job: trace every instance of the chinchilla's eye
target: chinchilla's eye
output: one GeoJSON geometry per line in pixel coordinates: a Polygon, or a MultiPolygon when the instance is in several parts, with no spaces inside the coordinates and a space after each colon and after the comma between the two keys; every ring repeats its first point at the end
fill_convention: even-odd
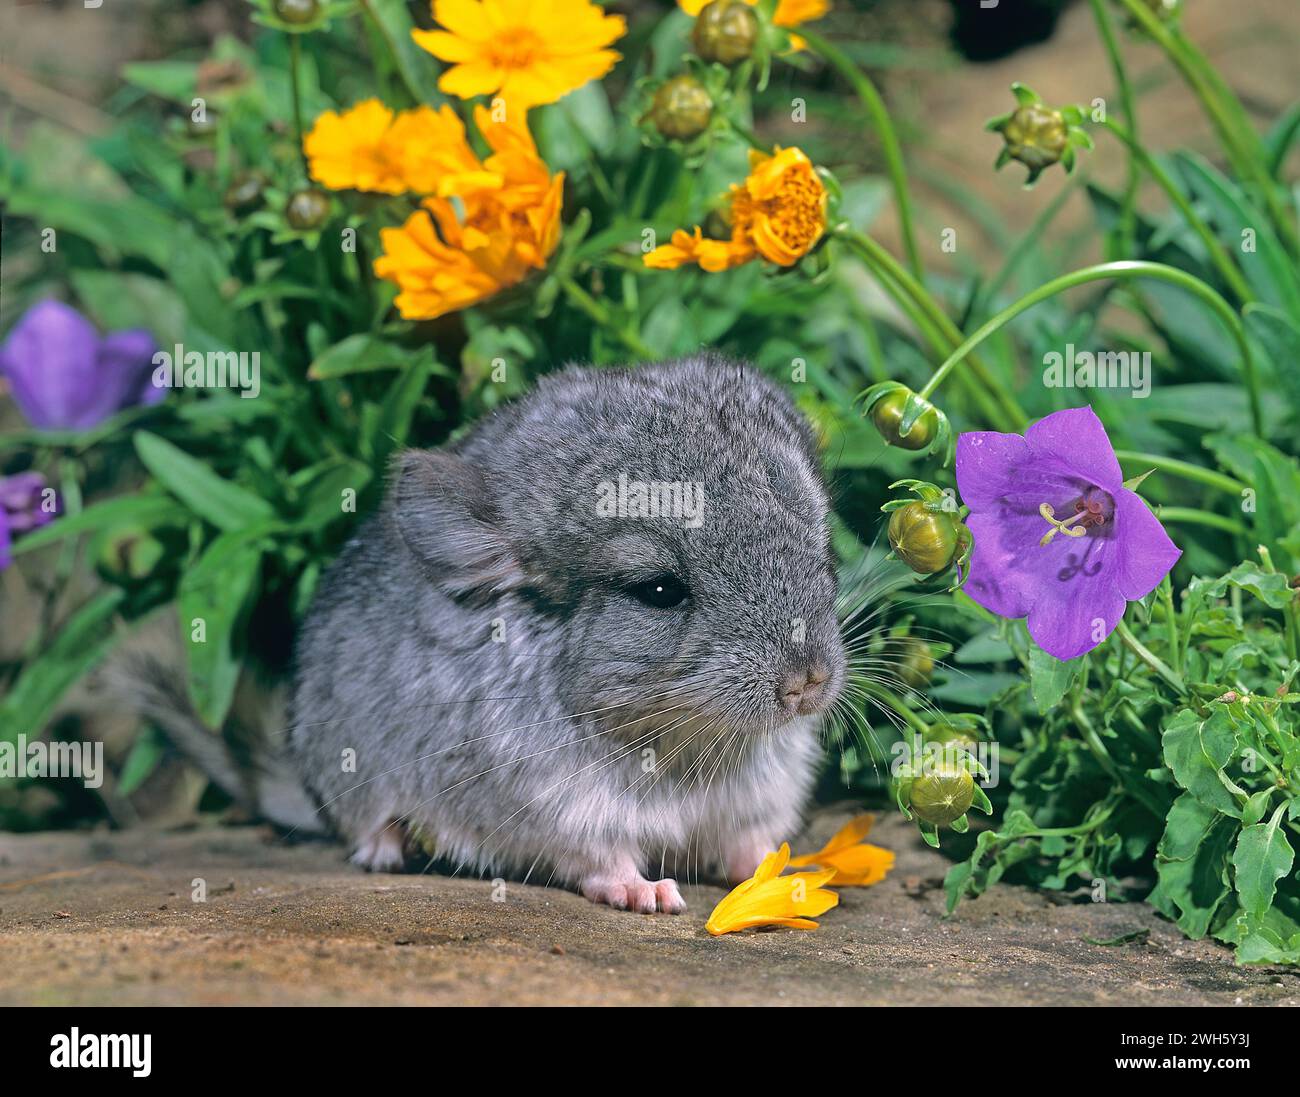
{"type": "Polygon", "coordinates": [[[690,594],[684,582],[675,575],[666,573],[652,579],[633,584],[626,588],[627,593],[645,605],[657,608],[671,608],[681,604],[690,594]]]}

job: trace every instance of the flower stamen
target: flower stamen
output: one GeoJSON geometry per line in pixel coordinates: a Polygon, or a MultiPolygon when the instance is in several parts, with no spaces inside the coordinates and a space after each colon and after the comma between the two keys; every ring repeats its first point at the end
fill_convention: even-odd
{"type": "Polygon", "coordinates": [[[1055,517],[1055,510],[1050,504],[1043,502],[1039,508],[1039,513],[1053,528],[1046,533],[1039,541],[1040,546],[1046,546],[1059,532],[1071,537],[1083,537],[1086,533],[1087,519],[1092,512],[1087,508],[1077,509],[1075,514],[1064,520],[1058,521],[1055,517]],[[1075,522],[1085,522],[1085,526],[1074,526],[1075,522]]]}

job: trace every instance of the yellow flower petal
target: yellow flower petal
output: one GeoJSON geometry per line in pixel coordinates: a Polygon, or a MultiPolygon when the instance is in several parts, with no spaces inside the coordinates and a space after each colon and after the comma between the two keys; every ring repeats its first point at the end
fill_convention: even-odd
{"type": "Polygon", "coordinates": [[[716,906],[706,924],[707,931],[714,936],[760,926],[783,926],[802,929],[816,929],[817,923],[811,920],[838,904],[838,896],[822,886],[834,876],[834,870],[796,873],[788,876],[780,875],[789,860],[789,846],[784,842],[780,849],[765,856],[752,877],[738,885],[716,906]]]}
{"type": "Polygon", "coordinates": [[[851,820],[834,835],[820,851],[790,859],[790,866],[795,867],[817,865],[826,870],[834,870],[829,886],[868,886],[879,882],[894,867],[895,859],[894,853],[862,841],[870,831],[874,821],[874,815],[862,814],[851,820]]]}
{"type": "Polygon", "coordinates": [[[434,55],[454,65],[439,78],[439,89],[458,97],[499,96],[518,109],[555,101],[576,88],[607,73],[621,56],[607,47],[627,31],[624,17],[606,14],[601,7],[586,0],[437,0],[432,13],[442,29],[431,31],[412,30],[413,41],[434,55]]]}

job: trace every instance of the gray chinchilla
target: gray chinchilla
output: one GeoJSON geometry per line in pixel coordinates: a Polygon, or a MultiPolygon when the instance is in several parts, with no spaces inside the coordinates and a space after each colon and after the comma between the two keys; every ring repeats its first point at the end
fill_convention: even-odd
{"type": "Polygon", "coordinates": [[[452,864],[573,885],[591,900],[643,912],[684,910],[677,884],[662,877],[676,866],[716,865],[732,880],[749,877],[763,854],[794,833],[820,758],[817,725],[845,677],[824,491],[812,432],[782,391],[750,368],[712,357],[624,370],[573,368],[547,378],[447,448],[402,454],[384,505],[348,545],[323,579],[299,641],[288,758],[365,867],[400,868],[415,836],[452,864]]]}

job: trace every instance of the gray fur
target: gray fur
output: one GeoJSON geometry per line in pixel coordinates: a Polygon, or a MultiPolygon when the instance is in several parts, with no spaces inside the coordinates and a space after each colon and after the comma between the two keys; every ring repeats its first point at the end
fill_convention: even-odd
{"type": "Polygon", "coordinates": [[[835,617],[835,581],[827,527],[827,502],[810,429],[780,389],[748,368],[713,357],[625,370],[573,368],[552,376],[442,451],[410,451],[398,461],[388,497],[324,577],[300,638],[289,755],[338,829],[371,867],[392,867],[392,836],[410,823],[449,861],[476,870],[578,885],[607,874],[698,870],[711,863],[743,872],[755,855],[794,835],[820,759],[817,719],[843,683],[844,655],[835,617]],[[596,512],[596,485],[623,474],[634,480],[703,482],[703,523],[693,530],[670,518],[601,517],[596,512]],[[778,700],[782,678],[816,664],[830,677],[815,712],[791,717],[778,700]],[[631,598],[625,586],[670,570],[685,576],[692,597],[679,608],[653,608],[631,598]],[[656,770],[643,768],[647,746],[655,751],[656,770]],[[356,751],[355,773],[342,765],[347,750],[356,751]]]}

